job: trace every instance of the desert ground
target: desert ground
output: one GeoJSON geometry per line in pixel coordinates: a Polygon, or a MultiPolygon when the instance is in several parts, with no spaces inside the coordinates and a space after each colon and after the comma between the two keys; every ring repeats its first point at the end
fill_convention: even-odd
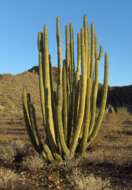
{"type": "Polygon", "coordinates": [[[72,190],[110,190],[108,189],[117,190],[132,190],[132,114],[131,110],[124,107],[118,108],[118,112],[106,113],[104,119],[103,124],[98,137],[88,150],[87,155],[83,158],[76,157],[76,160],[71,160],[60,163],[49,163],[42,161],[33,149],[28,137],[23,117],[21,96],[23,87],[26,83],[28,89],[31,93],[36,107],[39,130],[44,138],[44,135],[42,121],[42,117],[40,113],[40,106],[38,84],[38,77],[36,73],[27,72],[17,76],[5,75],[0,77],[0,190],[4,189],[25,190],[61,189],[72,190]]]}

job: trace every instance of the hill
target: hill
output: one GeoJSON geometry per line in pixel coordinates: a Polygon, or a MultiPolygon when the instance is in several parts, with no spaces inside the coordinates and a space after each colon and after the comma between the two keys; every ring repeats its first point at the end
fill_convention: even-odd
{"type": "MultiPolygon", "coordinates": [[[[22,114],[22,95],[23,87],[26,87],[27,89],[32,95],[33,100],[38,111],[40,110],[40,104],[39,91],[38,72],[38,67],[34,67],[29,70],[23,73],[15,75],[8,74],[2,75],[0,75],[0,112],[13,113],[21,112],[22,114]]],[[[132,111],[131,109],[132,105],[132,85],[128,85],[130,86],[114,87],[109,87],[108,97],[107,101],[107,105],[111,105],[117,110],[119,106],[120,107],[127,107],[129,111],[132,111]]],[[[52,70],[53,74],[54,82],[57,81],[57,68],[53,67],[52,70]]],[[[100,105],[101,90],[100,92],[99,90],[98,99],[98,105],[100,105]]]]}

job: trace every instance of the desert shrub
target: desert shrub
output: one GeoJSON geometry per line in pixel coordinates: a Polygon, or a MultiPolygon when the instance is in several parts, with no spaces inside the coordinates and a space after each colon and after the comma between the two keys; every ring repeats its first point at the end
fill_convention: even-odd
{"type": "Polygon", "coordinates": [[[13,190],[15,187],[15,183],[17,183],[19,178],[19,175],[13,171],[9,170],[10,169],[0,168],[0,188],[2,189],[6,189],[10,190],[8,189],[13,190]]]}
{"type": "Polygon", "coordinates": [[[130,117],[130,113],[126,110],[128,109],[124,107],[120,108],[117,109],[119,110],[115,113],[116,112],[109,114],[108,112],[106,115],[105,120],[109,123],[113,124],[113,126],[118,127],[120,127],[127,119],[128,121],[130,117]]]}
{"type": "Polygon", "coordinates": [[[82,173],[77,167],[75,170],[74,168],[72,175],[70,177],[70,183],[72,183],[72,185],[76,188],[74,189],[81,190],[96,190],[94,189],[99,190],[112,190],[111,183],[110,185],[110,180],[108,179],[103,179],[100,177],[98,177],[93,174],[88,175],[82,174],[82,173]]]}
{"type": "Polygon", "coordinates": [[[35,155],[33,156],[27,157],[23,162],[23,167],[30,170],[35,172],[43,168],[44,164],[44,162],[39,156],[35,155]]]}
{"type": "Polygon", "coordinates": [[[14,160],[16,153],[16,152],[12,145],[11,144],[9,145],[3,145],[5,146],[1,145],[0,146],[0,160],[4,163],[12,164],[14,160]]]}
{"type": "Polygon", "coordinates": [[[7,169],[2,167],[1,169],[0,167],[0,190],[36,190],[36,186],[30,183],[30,180],[29,182],[25,174],[23,175],[22,176],[22,172],[19,174],[13,171],[14,170],[7,169]]]}

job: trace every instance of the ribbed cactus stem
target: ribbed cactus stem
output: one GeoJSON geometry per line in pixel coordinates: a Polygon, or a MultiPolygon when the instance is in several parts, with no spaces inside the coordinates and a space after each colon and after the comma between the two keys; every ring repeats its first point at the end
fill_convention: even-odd
{"type": "Polygon", "coordinates": [[[48,145],[46,144],[44,144],[44,148],[47,158],[48,161],[53,161],[54,159],[54,158],[50,149],[48,145]]]}
{"type": "Polygon", "coordinates": [[[80,33],[78,31],[77,36],[77,65],[76,78],[76,85],[80,79],[80,73],[81,59],[81,49],[80,45],[81,45],[80,33]]]}
{"type": "Polygon", "coordinates": [[[85,152],[87,147],[87,142],[89,134],[90,123],[91,117],[91,99],[92,85],[92,81],[90,77],[91,67],[90,67],[92,63],[90,62],[91,58],[90,51],[92,45],[90,45],[95,42],[94,41],[90,43],[90,38],[89,31],[87,23],[87,19],[85,15],[84,19],[84,23],[86,30],[85,28],[86,42],[86,56],[87,60],[86,58],[87,63],[86,61],[87,67],[87,90],[86,97],[85,114],[84,122],[83,133],[81,148],[81,150],[82,156],[85,152]]]}
{"type": "Polygon", "coordinates": [[[102,57],[103,51],[102,47],[101,45],[99,49],[98,60],[100,61],[102,57]]]}
{"type": "Polygon", "coordinates": [[[75,69],[74,56],[74,35],[73,28],[72,24],[69,25],[70,37],[70,73],[71,87],[72,89],[74,74],[75,69]]]}
{"type": "Polygon", "coordinates": [[[67,73],[69,71],[70,57],[70,53],[69,40],[69,26],[67,25],[66,24],[65,31],[66,45],[66,67],[67,73]]]}
{"type": "Polygon", "coordinates": [[[81,147],[81,151],[82,155],[84,154],[87,148],[87,143],[89,135],[90,122],[91,116],[91,108],[90,110],[91,106],[91,98],[90,100],[91,94],[91,80],[89,77],[87,80],[87,95],[86,102],[85,117],[84,123],[83,134],[81,147]]]}
{"type": "Polygon", "coordinates": [[[56,138],[54,125],[53,114],[52,105],[51,92],[50,75],[49,57],[48,48],[48,29],[46,25],[44,28],[44,68],[45,66],[44,74],[45,78],[44,79],[45,93],[46,109],[46,117],[47,115],[46,121],[46,125],[47,123],[46,129],[48,133],[48,140],[50,144],[50,145],[54,150],[54,148],[56,145],[56,138]]]}
{"type": "Polygon", "coordinates": [[[90,38],[89,31],[87,23],[87,19],[88,18],[84,17],[84,25],[87,25],[84,27],[86,27],[85,31],[86,39],[86,56],[87,60],[86,58],[87,63],[86,61],[87,67],[87,86],[86,99],[85,112],[84,125],[82,133],[83,132],[82,138],[81,149],[82,156],[85,152],[87,147],[87,142],[89,134],[90,123],[91,117],[91,99],[92,85],[92,81],[90,76],[91,68],[91,64],[94,64],[90,62],[91,60],[91,54],[90,56],[91,51],[89,50],[91,50],[91,46],[90,46],[94,41],[90,43],[90,38]]]}
{"type": "Polygon", "coordinates": [[[94,74],[94,70],[95,56],[95,37],[94,24],[91,24],[91,67],[90,72],[91,82],[93,83],[94,74]]]}
{"type": "Polygon", "coordinates": [[[98,70],[98,66],[99,62],[97,53],[96,51],[95,60],[95,79],[93,83],[93,92],[91,100],[91,118],[90,127],[89,136],[90,136],[93,130],[95,124],[96,114],[96,104],[97,100],[98,86],[98,75],[99,71],[98,70]]]}
{"type": "Polygon", "coordinates": [[[69,26],[69,41],[70,57],[69,73],[69,77],[68,88],[70,87],[69,100],[69,109],[68,107],[69,112],[68,117],[69,115],[68,120],[68,146],[69,144],[73,128],[74,118],[74,104],[75,88],[74,89],[75,81],[75,70],[74,55],[74,40],[73,27],[71,23],[69,26]]]}
{"type": "Polygon", "coordinates": [[[106,103],[107,99],[108,87],[108,55],[106,52],[105,56],[105,60],[104,75],[104,80],[103,91],[103,95],[102,97],[100,110],[97,118],[95,126],[90,138],[89,139],[87,146],[89,146],[95,139],[98,134],[99,131],[102,123],[103,118],[105,111],[106,103]]]}
{"type": "Polygon", "coordinates": [[[88,17],[84,16],[84,22],[83,20],[84,24],[83,22],[84,30],[84,35],[85,49],[85,54],[86,68],[85,68],[87,71],[88,67],[88,29],[87,18],[88,17]]]}
{"type": "Polygon", "coordinates": [[[35,110],[33,104],[32,105],[30,94],[25,94],[24,97],[24,104],[26,109],[27,115],[30,117],[28,117],[30,125],[31,131],[36,143],[36,146],[39,146],[37,147],[41,146],[41,142],[39,136],[37,128],[35,113],[35,110]]]}
{"type": "Polygon", "coordinates": [[[60,24],[60,19],[61,18],[57,17],[56,24],[56,30],[57,40],[57,44],[58,60],[58,79],[57,94],[58,98],[57,96],[57,112],[58,128],[59,136],[62,149],[66,156],[68,156],[70,152],[69,151],[68,147],[67,147],[64,135],[63,125],[62,118],[62,111],[63,101],[62,84],[62,52],[61,41],[60,24]]]}
{"type": "Polygon", "coordinates": [[[84,35],[84,28],[82,28],[81,33],[81,54],[82,62],[81,60],[82,64],[82,71],[81,88],[80,103],[79,107],[78,118],[77,118],[75,131],[73,135],[73,138],[71,146],[71,156],[74,156],[74,154],[76,150],[78,143],[79,138],[81,130],[81,129],[83,122],[85,107],[86,94],[86,90],[87,84],[86,85],[87,79],[87,73],[85,67],[86,69],[85,53],[84,35]]]}
{"type": "Polygon", "coordinates": [[[31,141],[34,148],[44,159],[48,159],[49,160],[47,153],[45,150],[45,146],[43,146],[41,141],[40,138],[37,127],[35,113],[34,108],[31,102],[30,96],[31,95],[27,94],[26,89],[24,89],[23,96],[23,105],[25,120],[27,128],[28,133],[31,141]]]}
{"type": "Polygon", "coordinates": [[[67,101],[68,109],[69,111],[70,97],[71,90],[70,87],[70,52],[69,37],[69,27],[67,24],[65,28],[65,32],[66,46],[66,61],[65,59],[66,63],[66,68],[67,82],[67,101]]]}
{"type": "MultiPolygon", "coordinates": [[[[55,98],[56,93],[54,92],[53,85],[54,85],[53,82],[52,67],[51,59],[51,55],[49,53],[49,61],[50,75],[50,79],[51,93],[52,106],[53,118],[55,131],[56,137],[56,141],[58,148],[59,146],[59,138],[58,134],[57,121],[56,105],[56,96],[55,98]]],[[[55,151],[54,154],[56,154],[55,151]]]]}
{"type": "Polygon", "coordinates": [[[74,61],[74,33],[72,24],[70,23],[69,27],[70,33],[70,52],[71,58],[72,72],[73,72],[75,68],[74,61]]]}
{"type": "Polygon", "coordinates": [[[44,59],[43,50],[43,39],[44,41],[43,37],[43,33],[41,32],[39,32],[38,35],[38,43],[39,57],[38,56],[39,64],[39,89],[40,91],[41,105],[43,118],[44,128],[46,124],[46,120],[45,107],[45,101],[44,86],[44,79],[43,64],[43,57],[44,59]]]}
{"type": "Polygon", "coordinates": [[[88,56],[87,61],[87,69],[88,79],[90,76],[90,71],[91,67],[90,69],[91,57],[90,53],[91,54],[90,40],[89,28],[87,26],[87,35],[88,43],[88,47],[87,58],[88,56]]]}
{"type": "Polygon", "coordinates": [[[81,45],[80,32],[78,32],[77,35],[77,67],[76,74],[75,89],[75,99],[74,114],[74,125],[76,122],[77,116],[78,114],[79,100],[80,91],[79,88],[80,79],[81,71],[80,72],[81,68],[81,45]]]}
{"type": "Polygon", "coordinates": [[[43,33],[42,32],[38,32],[38,49],[41,53],[43,50],[43,33]]]}
{"type": "Polygon", "coordinates": [[[44,128],[46,124],[46,120],[45,105],[45,101],[44,86],[43,71],[43,56],[41,50],[39,53],[39,87],[40,91],[41,105],[43,118],[44,128]]]}
{"type": "Polygon", "coordinates": [[[27,129],[27,131],[28,133],[34,148],[35,148],[36,152],[37,151],[37,147],[36,149],[37,143],[33,133],[31,120],[30,117],[28,103],[27,94],[26,89],[24,89],[23,94],[23,103],[24,117],[27,129]]]}
{"type": "MultiPolygon", "coordinates": [[[[53,89],[53,84],[52,71],[52,66],[51,59],[51,55],[49,53],[49,63],[50,77],[50,82],[51,90],[51,94],[52,104],[54,103],[53,89]]],[[[52,106],[53,106],[54,105],[52,105],[52,106]]]]}
{"type": "Polygon", "coordinates": [[[64,131],[65,140],[67,143],[67,139],[68,127],[68,110],[67,95],[67,80],[66,69],[66,65],[64,61],[63,68],[63,117],[64,131]]]}

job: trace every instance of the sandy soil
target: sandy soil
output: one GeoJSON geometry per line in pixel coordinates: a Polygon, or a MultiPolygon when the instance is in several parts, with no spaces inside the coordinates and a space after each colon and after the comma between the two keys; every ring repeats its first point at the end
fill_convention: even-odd
{"type": "MultiPolygon", "coordinates": [[[[15,156],[16,160],[12,163],[4,162],[0,162],[0,166],[11,169],[17,173],[21,173],[26,176],[28,185],[31,184],[30,188],[26,186],[27,189],[33,189],[37,183],[37,189],[58,189],[58,187],[65,189],[80,189],[72,186],[68,180],[72,177],[77,168],[84,176],[93,175],[102,179],[109,179],[112,189],[122,189],[126,190],[128,189],[132,189],[132,114],[127,112],[125,109],[120,109],[117,114],[113,113],[106,114],[101,131],[96,141],[89,149],[87,155],[83,158],[79,158],[74,161],[68,161],[62,165],[50,164],[45,163],[43,168],[37,172],[30,171],[30,169],[24,168],[22,164],[24,159],[27,157],[34,156],[35,154],[29,142],[24,123],[22,114],[0,114],[0,145],[4,147],[9,145],[14,144],[16,145],[12,148],[17,148],[17,152],[15,156]],[[20,144],[26,144],[25,153],[20,154],[19,148],[20,144]],[[53,176],[57,176],[57,179],[55,177],[55,180],[53,176]],[[56,181],[59,180],[58,185],[56,181]]],[[[41,131],[43,130],[42,125],[42,120],[38,115],[39,119],[38,125],[39,125],[41,131]]],[[[95,190],[96,190],[96,183],[95,185],[95,190]]]]}

